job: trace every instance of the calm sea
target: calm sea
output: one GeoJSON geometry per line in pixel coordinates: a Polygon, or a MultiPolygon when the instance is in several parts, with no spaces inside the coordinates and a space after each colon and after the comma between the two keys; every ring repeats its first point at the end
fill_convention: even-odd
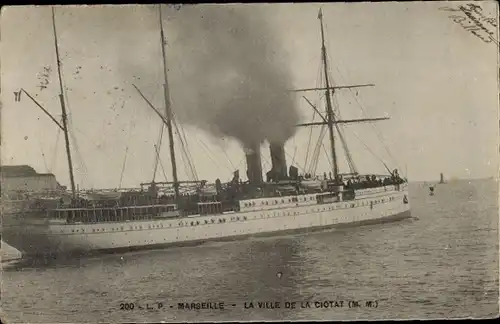
{"type": "Polygon", "coordinates": [[[455,182],[436,186],[435,195],[429,196],[428,185],[412,184],[410,195],[415,220],[310,234],[208,244],[195,247],[112,255],[50,265],[38,268],[14,263],[3,264],[2,293],[3,322],[35,323],[199,321],[238,320],[313,320],[493,317],[499,314],[498,205],[497,184],[492,179],[455,182]],[[225,309],[178,310],[177,302],[199,302],[224,303],[225,309]],[[314,302],[343,301],[343,307],[316,308],[314,302]],[[258,309],[258,301],[280,302],[281,309],[258,309]],[[134,303],[134,310],[120,310],[121,303],[134,303]],[[296,302],[294,309],[285,307],[285,302],[296,302]],[[246,309],[249,305],[252,300],[255,308],[246,309]],[[165,305],[159,311],[157,302],[165,305]]]}

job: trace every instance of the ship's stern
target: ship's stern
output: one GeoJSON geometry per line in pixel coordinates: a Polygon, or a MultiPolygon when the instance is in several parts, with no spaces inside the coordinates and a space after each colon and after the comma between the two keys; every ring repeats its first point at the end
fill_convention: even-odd
{"type": "Polygon", "coordinates": [[[39,256],[57,253],[61,250],[61,244],[60,240],[50,234],[49,227],[49,221],[44,213],[26,213],[22,214],[11,214],[3,215],[2,234],[3,241],[21,252],[23,256],[39,256]]]}

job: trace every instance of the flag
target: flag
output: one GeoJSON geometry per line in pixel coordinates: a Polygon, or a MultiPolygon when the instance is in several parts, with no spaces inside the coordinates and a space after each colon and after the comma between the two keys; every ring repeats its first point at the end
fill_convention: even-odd
{"type": "Polygon", "coordinates": [[[318,15],[318,19],[322,19],[322,11],[320,7],[318,15]]]}
{"type": "Polygon", "coordinates": [[[18,102],[21,100],[21,91],[17,91],[19,92],[14,92],[15,97],[15,101],[18,102]]]}

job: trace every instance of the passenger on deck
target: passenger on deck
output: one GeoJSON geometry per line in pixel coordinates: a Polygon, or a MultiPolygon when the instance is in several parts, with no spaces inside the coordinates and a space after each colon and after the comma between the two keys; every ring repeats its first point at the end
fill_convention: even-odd
{"type": "Polygon", "coordinates": [[[350,178],[347,182],[346,187],[346,188],[351,189],[352,185],[352,182],[350,178]]]}

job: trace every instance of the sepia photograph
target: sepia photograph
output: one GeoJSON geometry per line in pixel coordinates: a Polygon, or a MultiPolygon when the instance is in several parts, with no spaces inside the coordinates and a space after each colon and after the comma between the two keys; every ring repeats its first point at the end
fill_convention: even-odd
{"type": "Polygon", "coordinates": [[[0,323],[125,323],[252,321],[323,321],[494,318],[499,316],[499,61],[499,4],[495,1],[346,2],[342,3],[162,4],[3,6],[0,24],[0,204],[1,210],[0,323]]]}

